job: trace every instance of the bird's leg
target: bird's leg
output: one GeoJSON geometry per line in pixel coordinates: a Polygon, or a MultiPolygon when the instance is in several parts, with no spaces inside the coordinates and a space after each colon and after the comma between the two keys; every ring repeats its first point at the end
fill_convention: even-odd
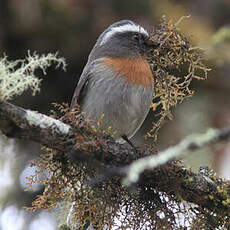
{"type": "Polygon", "coordinates": [[[125,135],[121,136],[123,140],[124,140],[135,150],[137,150],[136,146],[131,142],[127,136],[128,135],[125,135]]]}

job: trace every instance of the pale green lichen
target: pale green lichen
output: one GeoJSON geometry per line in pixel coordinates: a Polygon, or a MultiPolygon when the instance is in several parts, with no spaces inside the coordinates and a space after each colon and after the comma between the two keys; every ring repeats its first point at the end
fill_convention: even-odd
{"type": "Polygon", "coordinates": [[[212,37],[211,40],[212,44],[217,46],[220,45],[224,44],[225,42],[230,40],[230,28],[226,26],[224,27],[223,27],[216,32],[212,37]]]}
{"type": "Polygon", "coordinates": [[[191,147],[195,145],[195,149],[199,149],[206,146],[208,143],[212,142],[217,138],[220,133],[220,131],[215,129],[210,129],[204,134],[194,134],[187,137],[177,145],[175,146],[170,147],[167,149],[161,152],[157,155],[152,155],[142,158],[139,159],[135,161],[129,166],[127,170],[127,174],[126,178],[123,179],[123,184],[127,186],[129,186],[134,183],[138,181],[139,177],[144,170],[151,169],[151,170],[157,167],[166,163],[171,160],[190,154],[191,152],[195,150],[191,147]]]}
{"type": "Polygon", "coordinates": [[[62,66],[65,71],[66,64],[64,58],[60,58],[57,53],[55,54],[48,53],[48,54],[39,55],[35,52],[31,55],[28,50],[28,54],[25,59],[13,61],[9,61],[7,55],[0,59],[0,101],[6,101],[12,99],[16,96],[21,95],[25,90],[30,89],[32,90],[32,95],[35,95],[40,89],[40,84],[41,80],[35,76],[35,70],[39,68],[46,74],[46,70],[51,64],[56,63],[56,67],[62,66]]]}

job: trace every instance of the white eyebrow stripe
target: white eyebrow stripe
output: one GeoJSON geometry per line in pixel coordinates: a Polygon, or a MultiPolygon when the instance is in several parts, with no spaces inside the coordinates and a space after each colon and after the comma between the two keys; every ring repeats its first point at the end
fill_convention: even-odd
{"type": "Polygon", "coordinates": [[[123,25],[111,28],[108,32],[106,32],[100,43],[100,45],[102,45],[106,43],[113,35],[117,33],[128,32],[137,32],[142,33],[148,36],[149,36],[148,32],[142,27],[138,25],[132,24],[127,24],[123,25]]]}

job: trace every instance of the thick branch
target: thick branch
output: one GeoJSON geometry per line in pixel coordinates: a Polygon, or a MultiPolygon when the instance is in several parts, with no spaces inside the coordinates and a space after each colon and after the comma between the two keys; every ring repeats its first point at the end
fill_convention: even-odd
{"type": "Polygon", "coordinates": [[[64,151],[70,143],[66,145],[60,145],[60,140],[71,140],[74,135],[73,131],[70,126],[63,123],[59,121],[42,114],[30,110],[26,110],[20,107],[18,107],[9,103],[0,103],[0,130],[8,137],[18,138],[31,140],[48,146],[57,150],[64,151]]]}
{"type": "MultiPolygon", "coordinates": [[[[60,121],[40,113],[30,110],[26,110],[22,108],[6,102],[2,102],[0,105],[0,129],[7,137],[14,138],[25,139],[34,141],[46,146],[62,152],[70,152],[72,156],[76,161],[83,158],[89,158],[87,150],[76,151],[75,149],[76,141],[74,133],[83,133],[82,127],[78,129],[75,127],[74,129],[68,125],[60,121]]],[[[141,156],[148,154],[150,154],[146,151],[140,151],[136,154],[135,150],[126,146],[118,144],[118,143],[112,140],[107,141],[107,146],[108,145],[106,149],[100,149],[100,151],[95,153],[95,157],[99,159],[103,156],[104,163],[109,163],[113,158],[113,161],[117,159],[120,164],[123,160],[123,165],[127,164],[141,156]],[[129,156],[127,160],[127,156],[129,156]]]]}
{"type": "MultiPolygon", "coordinates": [[[[218,208],[229,211],[224,201],[228,199],[225,194],[229,192],[229,184],[223,182],[203,173],[196,174],[185,168],[180,162],[172,161],[165,164],[172,156],[161,162],[161,153],[146,159],[155,159],[153,160],[163,165],[153,170],[145,171],[141,176],[138,182],[138,186],[143,186],[166,192],[167,194],[178,193],[183,199],[210,209],[214,209],[218,208]],[[225,188],[226,190],[221,192],[220,188],[225,188]]],[[[87,150],[75,151],[75,142],[74,133],[83,131],[74,129],[62,122],[30,110],[26,110],[8,103],[0,103],[0,129],[6,136],[16,138],[32,140],[62,152],[68,152],[75,161],[80,159],[87,158],[89,154],[87,150]]],[[[151,154],[150,150],[135,150],[126,145],[122,145],[111,140],[106,140],[106,148],[102,148],[92,153],[92,157],[103,165],[108,165],[120,167],[130,164],[131,162],[140,158],[151,154]]],[[[184,154],[184,150],[189,151],[193,151],[202,146],[198,142],[193,139],[189,141],[186,139],[183,143],[163,152],[165,155],[168,152],[174,152],[173,158],[178,154],[184,154]]],[[[210,135],[211,139],[204,141],[205,145],[214,142],[220,141],[229,138],[230,129],[222,131],[215,131],[216,135],[210,135]]],[[[149,169],[153,166],[147,168],[149,169]]]]}

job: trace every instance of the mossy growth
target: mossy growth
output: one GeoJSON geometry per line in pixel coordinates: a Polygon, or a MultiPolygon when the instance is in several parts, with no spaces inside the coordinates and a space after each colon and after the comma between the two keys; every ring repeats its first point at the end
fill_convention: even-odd
{"type": "MultiPolygon", "coordinates": [[[[169,165],[155,169],[156,179],[139,183],[132,188],[128,188],[122,185],[120,177],[116,176],[105,181],[101,181],[93,186],[87,185],[88,180],[95,177],[103,172],[103,168],[96,167],[88,162],[81,161],[73,163],[68,152],[64,153],[45,147],[39,159],[31,163],[41,169],[29,178],[29,189],[36,183],[42,183],[45,187],[43,194],[37,197],[28,210],[51,209],[60,208],[63,213],[59,214],[60,224],[60,229],[86,229],[90,224],[96,229],[133,229],[137,230],[160,229],[194,229],[230,229],[229,185],[223,188],[224,181],[216,176],[207,174],[206,177],[215,183],[219,183],[219,189],[210,189],[210,194],[206,195],[207,202],[203,200],[205,204],[210,203],[210,208],[187,202],[184,198],[192,202],[191,197],[194,192],[192,188],[201,186],[191,172],[184,176],[184,170],[169,172],[169,165]],[[190,184],[191,191],[186,190],[185,184],[190,184]],[[59,205],[63,202],[70,204],[67,209],[65,205],[59,205]],[[46,178],[38,179],[41,174],[46,178]]],[[[168,23],[164,19],[152,35],[152,39],[156,42],[157,46],[149,50],[148,58],[155,77],[155,95],[153,107],[160,107],[160,117],[159,122],[148,135],[154,138],[164,119],[171,118],[171,108],[193,94],[189,87],[192,79],[206,79],[208,70],[202,63],[202,55],[199,49],[192,48],[187,38],[179,33],[176,24],[168,23]],[[204,75],[198,75],[199,69],[204,75]]],[[[57,115],[54,111],[53,116],[74,127],[79,131],[74,135],[75,150],[87,152],[90,156],[103,149],[107,149],[107,141],[112,139],[110,133],[91,126],[78,106],[72,110],[66,105],[56,105],[61,114],[57,115]]],[[[119,166],[114,162],[110,162],[110,167],[119,166]]],[[[147,171],[150,178],[153,172],[147,171]]],[[[101,166],[107,166],[101,160],[101,166]]],[[[197,199],[204,199],[196,194],[197,199]]]]}
{"type": "Polygon", "coordinates": [[[161,22],[153,31],[150,35],[154,45],[146,53],[147,59],[151,67],[154,78],[155,86],[155,91],[152,106],[153,111],[154,109],[154,116],[156,116],[156,110],[158,117],[157,121],[150,132],[147,135],[147,137],[153,137],[156,141],[158,131],[166,120],[174,118],[170,110],[185,99],[192,96],[194,92],[190,87],[192,80],[203,80],[207,79],[208,71],[210,71],[203,62],[204,58],[202,49],[198,47],[193,47],[188,38],[180,32],[178,26],[186,17],[182,17],[174,25],[171,21],[167,22],[166,17],[163,15],[161,22]]]}
{"type": "MultiPolygon", "coordinates": [[[[60,228],[66,226],[70,229],[85,229],[90,224],[96,229],[102,229],[106,226],[110,229],[133,229],[137,230],[160,229],[222,229],[230,227],[230,218],[229,213],[230,208],[229,199],[230,184],[226,183],[213,172],[207,169],[205,175],[215,186],[209,188],[206,196],[200,197],[208,208],[184,200],[185,196],[189,201],[194,194],[194,190],[185,190],[188,188],[199,190],[199,186],[202,195],[202,190],[203,182],[198,180],[189,169],[186,176],[183,171],[169,169],[167,165],[163,169],[157,168],[153,174],[157,177],[136,185],[132,188],[128,188],[122,185],[120,177],[114,177],[105,181],[101,181],[93,186],[87,184],[90,179],[95,178],[104,170],[83,161],[78,163],[74,162],[69,158],[68,153],[64,154],[43,146],[44,153],[38,159],[30,164],[39,168],[35,175],[29,178],[29,188],[32,188],[35,183],[42,183],[45,187],[42,195],[39,195],[28,210],[33,211],[44,209],[52,210],[59,209],[60,228]],[[39,179],[41,174],[43,179],[39,179]],[[187,184],[191,186],[184,186],[187,184]]],[[[64,115],[61,119],[73,127],[82,128],[82,132],[75,135],[77,151],[85,151],[93,155],[96,151],[102,147],[106,148],[106,142],[109,136],[91,127],[78,107],[74,110],[70,110],[67,105],[57,107],[64,115]]],[[[146,178],[151,177],[152,172],[147,172],[146,178]]],[[[196,198],[199,199],[199,194],[195,194],[196,198]]]]}
{"type": "MultiPolygon", "coordinates": [[[[33,203],[31,208],[27,208],[27,210],[35,211],[41,209],[53,210],[57,208],[61,209],[61,215],[58,215],[60,227],[67,226],[72,230],[79,229],[85,229],[90,224],[96,229],[102,229],[106,226],[110,229],[133,229],[138,230],[159,229],[195,229],[228,229],[230,226],[229,210],[230,204],[225,204],[220,207],[221,201],[226,202],[229,198],[229,185],[225,189],[220,185],[224,182],[219,178],[216,178],[220,184],[218,191],[218,200],[214,200],[207,196],[207,202],[210,202],[210,209],[187,202],[182,198],[181,194],[186,193],[190,197],[190,191],[183,190],[182,186],[175,186],[184,176],[176,174],[174,179],[170,174],[168,181],[173,180],[174,186],[172,191],[172,187],[166,182],[159,180],[159,185],[153,185],[146,183],[143,185],[137,185],[131,189],[123,186],[120,182],[120,178],[114,177],[110,180],[99,183],[92,187],[87,185],[87,181],[91,178],[95,177],[99,173],[98,169],[93,169],[83,162],[78,164],[71,162],[67,155],[56,152],[52,149],[44,148],[45,154],[41,155],[39,160],[30,164],[39,166],[40,170],[34,176],[30,178],[30,188],[35,183],[42,183],[45,187],[43,194],[37,197],[33,203]],[[47,176],[41,180],[37,179],[40,174],[47,176]],[[159,188],[163,186],[166,191],[168,186],[169,191],[165,192],[159,188]],[[63,201],[69,205],[70,209],[63,205],[63,201]]],[[[167,174],[167,166],[164,171],[164,175],[158,174],[163,179],[167,174]]],[[[189,180],[185,183],[194,183],[195,187],[195,182],[189,180]]],[[[210,195],[214,192],[210,190],[210,195]]]]}

